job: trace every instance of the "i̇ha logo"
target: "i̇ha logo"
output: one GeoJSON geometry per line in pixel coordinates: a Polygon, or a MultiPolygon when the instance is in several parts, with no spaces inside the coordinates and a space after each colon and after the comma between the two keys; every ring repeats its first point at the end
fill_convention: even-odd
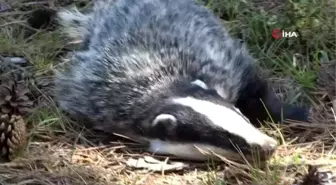
{"type": "Polygon", "coordinates": [[[283,30],[277,29],[273,29],[272,32],[272,37],[275,39],[279,39],[283,37],[285,38],[298,37],[298,33],[294,32],[288,32],[283,30]]]}

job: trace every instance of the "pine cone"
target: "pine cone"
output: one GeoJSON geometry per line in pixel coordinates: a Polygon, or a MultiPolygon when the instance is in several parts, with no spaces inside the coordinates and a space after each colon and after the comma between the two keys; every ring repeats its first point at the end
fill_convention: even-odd
{"type": "Polygon", "coordinates": [[[10,160],[14,158],[17,153],[18,152],[22,149],[25,144],[27,140],[27,133],[25,123],[21,116],[11,115],[13,116],[9,116],[6,114],[4,114],[0,116],[0,148],[1,156],[10,160]]]}
{"type": "Polygon", "coordinates": [[[29,93],[30,92],[28,88],[27,89],[23,83],[17,83],[16,81],[9,79],[7,79],[4,83],[0,84],[0,113],[7,114],[15,114],[24,115],[32,111],[34,103],[30,100],[28,92],[29,93]]]}

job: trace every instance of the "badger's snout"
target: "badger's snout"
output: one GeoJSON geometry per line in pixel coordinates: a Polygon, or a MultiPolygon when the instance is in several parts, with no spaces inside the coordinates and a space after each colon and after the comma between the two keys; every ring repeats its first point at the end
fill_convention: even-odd
{"type": "Polygon", "coordinates": [[[262,160],[268,159],[275,151],[278,145],[278,142],[273,138],[267,135],[262,133],[263,135],[263,136],[260,140],[259,144],[257,148],[261,148],[261,151],[257,151],[261,154],[260,156],[262,160]]]}
{"type": "Polygon", "coordinates": [[[273,154],[276,149],[278,145],[278,141],[275,139],[262,132],[256,128],[250,130],[250,134],[244,138],[249,140],[249,146],[251,151],[245,153],[253,153],[256,151],[252,151],[256,148],[258,151],[257,151],[261,159],[266,160],[273,154]]]}
{"type": "Polygon", "coordinates": [[[278,142],[274,139],[266,135],[265,136],[261,145],[264,150],[267,151],[275,150],[278,144],[278,142]]]}

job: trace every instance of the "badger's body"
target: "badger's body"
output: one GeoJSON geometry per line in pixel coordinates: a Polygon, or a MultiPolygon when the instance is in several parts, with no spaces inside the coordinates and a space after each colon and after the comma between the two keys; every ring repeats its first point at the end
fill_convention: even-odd
{"type": "MultiPolygon", "coordinates": [[[[248,120],[256,125],[258,120],[264,120],[268,117],[260,100],[264,101],[272,116],[279,120],[281,104],[267,86],[267,82],[261,78],[243,44],[238,40],[231,38],[216,18],[206,9],[197,5],[191,0],[123,0],[115,1],[98,1],[91,13],[85,15],[75,11],[63,11],[59,13],[60,20],[69,36],[78,39],[83,43],[81,49],[73,53],[68,69],[57,74],[56,87],[56,97],[61,109],[77,117],[88,119],[92,127],[111,133],[117,133],[148,139],[151,143],[149,151],[192,158],[202,158],[201,154],[196,154],[193,144],[198,144],[204,148],[208,147],[223,155],[235,154],[237,145],[243,153],[250,154],[250,146],[256,146],[265,150],[274,149],[278,142],[257,130],[248,120]]],[[[302,120],[305,116],[304,110],[291,108],[295,113],[286,117],[302,120]]]]}

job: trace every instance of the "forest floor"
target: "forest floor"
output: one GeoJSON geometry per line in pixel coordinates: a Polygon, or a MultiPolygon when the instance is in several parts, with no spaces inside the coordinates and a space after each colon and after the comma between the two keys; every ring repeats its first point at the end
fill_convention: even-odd
{"type": "MultiPolygon", "coordinates": [[[[61,8],[76,5],[83,9],[89,8],[92,2],[85,0],[0,0],[0,59],[5,57],[17,57],[24,62],[19,68],[22,78],[34,95],[35,106],[32,112],[24,117],[29,132],[27,146],[13,161],[0,163],[0,184],[9,185],[87,185],[169,184],[184,184],[217,185],[236,184],[272,185],[276,184],[287,185],[301,184],[296,179],[303,179],[302,175],[307,174],[309,165],[317,166],[319,171],[329,171],[336,176],[336,158],[335,147],[336,123],[335,69],[336,41],[335,26],[336,4],[335,0],[308,1],[308,0],[295,1],[257,0],[248,1],[225,0],[211,0],[203,4],[216,14],[234,37],[243,39],[258,64],[269,76],[274,89],[284,102],[311,107],[310,124],[297,122],[281,126],[271,123],[271,127],[264,127],[264,131],[278,139],[281,144],[265,168],[261,170],[250,164],[239,164],[226,161],[219,163],[210,162],[205,164],[193,162],[174,160],[141,152],[141,145],[133,141],[117,137],[112,143],[104,144],[97,142],[99,138],[92,137],[95,134],[83,129],[75,128],[71,122],[57,107],[52,97],[52,71],[60,65],[62,57],[74,48],[61,34],[53,13],[61,8]],[[276,39],[271,36],[273,28],[298,33],[299,37],[282,38],[276,39]],[[171,171],[160,170],[162,160],[172,167],[171,171]],[[135,168],[134,161],[143,162],[145,169],[135,168]]],[[[10,73],[14,73],[14,69],[1,69],[5,66],[0,62],[0,77],[10,73]]],[[[301,185],[315,185],[311,178],[301,185]]]]}

